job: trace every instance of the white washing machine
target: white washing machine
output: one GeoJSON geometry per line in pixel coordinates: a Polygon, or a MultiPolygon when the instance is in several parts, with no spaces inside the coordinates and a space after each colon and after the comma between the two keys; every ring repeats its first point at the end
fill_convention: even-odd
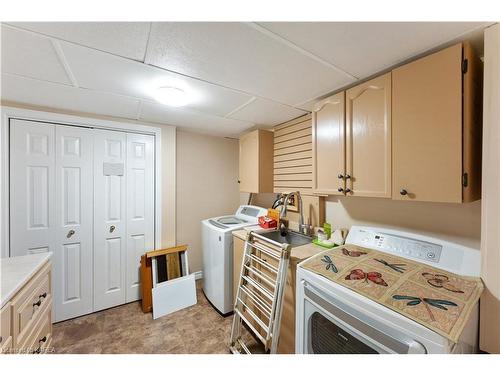
{"type": "Polygon", "coordinates": [[[232,231],[246,227],[257,225],[259,216],[267,215],[267,209],[260,207],[248,205],[241,205],[234,215],[216,217],[208,219],[202,221],[202,241],[203,263],[203,290],[207,298],[211,303],[220,313],[224,315],[233,311],[233,249],[233,240],[232,231]]]}

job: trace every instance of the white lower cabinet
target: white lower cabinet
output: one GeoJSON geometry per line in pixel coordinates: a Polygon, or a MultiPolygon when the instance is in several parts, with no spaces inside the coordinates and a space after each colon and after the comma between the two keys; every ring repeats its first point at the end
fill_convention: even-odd
{"type": "Polygon", "coordinates": [[[54,321],[64,320],[139,299],[140,282],[139,277],[140,256],[146,252],[154,249],[154,136],[22,120],[10,120],[10,257],[49,251],[53,252],[54,321]]]}

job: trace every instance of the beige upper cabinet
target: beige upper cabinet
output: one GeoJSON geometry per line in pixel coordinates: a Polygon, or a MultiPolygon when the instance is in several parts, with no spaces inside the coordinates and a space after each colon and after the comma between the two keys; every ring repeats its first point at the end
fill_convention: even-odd
{"type": "Polygon", "coordinates": [[[394,199],[406,200],[459,203],[480,198],[481,133],[480,110],[481,106],[480,85],[480,65],[469,47],[461,43],[397,68],[393,72],[393,183],[394,199]],[[467,61],[467,73],[463,76],[463,54],[467,61]]]}
{"type": "Polygon", "coordinates": [[[317,194],[336,195],[344,195],[345,183],[344,177],[345,173],[345,93],[341,92],[336,94],[317,103],[313,110],[312,133],[313,139],[312,143],[313,147],[313,192],[317,194]]]}
{"type": "Polygon", "coordinates": [[[346,92],[346,186],[345,190],[347,195],[370,197],[378,197],[391,198],[391,192],[391,72],[349,89],[346,92]]]}
{"type": "Polygon", "coordinates": [[[239,179],[241,192],[258,193],[269,193],[273,192],[273,132],[259,129],[251,132],[247,133],[240,137],[239,144],[239,179]]]}

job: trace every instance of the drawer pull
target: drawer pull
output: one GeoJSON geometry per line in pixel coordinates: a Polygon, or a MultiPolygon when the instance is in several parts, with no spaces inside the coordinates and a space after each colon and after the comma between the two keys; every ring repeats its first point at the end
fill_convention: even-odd
{"type": "Polygon", "coordinates": [[[47,293],[45,291],[43,294],[39,295],[40,300],[41,299],[45,299],[47,297],[47,293]]]}
{"type": "Polygon", "coordinates": [[[33,303],[33,307],[38,306],[39,307],[40,306],[42,301],[40,299],[35,303],[33,303]]]}
{"type": "Polygon", "coordinates": [[[41,347],[37,348],[33,353],[34,354],[39,354],[41,351],[41,347]]]}
{"type": "Polygon", "coordinates": [[[47,341],[47,337],[45,335],[43,338],[39,340],[39,343],[46,342],[47,341]]]}

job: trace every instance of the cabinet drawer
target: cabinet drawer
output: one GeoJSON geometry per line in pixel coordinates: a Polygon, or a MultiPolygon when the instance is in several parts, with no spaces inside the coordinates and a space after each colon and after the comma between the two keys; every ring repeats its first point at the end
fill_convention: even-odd
{"type": "Polygon", "coordinates": [[[13,331],[12,334],[15,348],[24,342],[32,330],[42,311],[45,311],[47,306],[51,304],[51,283],[50,262],[38,272],[14,298],[11,303],[12,307],[12,327],[13,331]]]}
{"type": "Polygon", "coordinates": [[[11,320],[11,306],[9,303],[0,310],[0,353],[7,352],[12,346],[11,320]]]}
{"type": "MultiPolygon", "coordinates": [[[[43,353],[44,349],[47,350],[52,340],[52,310],[51,305],[47,304],[40,314],[38,319],[33,329],[28,333],[27,338],[23,344],[18,347],[20,353],[43,353]]],[[[51,298],[46,301],[51,303],[51,298]]]]}

